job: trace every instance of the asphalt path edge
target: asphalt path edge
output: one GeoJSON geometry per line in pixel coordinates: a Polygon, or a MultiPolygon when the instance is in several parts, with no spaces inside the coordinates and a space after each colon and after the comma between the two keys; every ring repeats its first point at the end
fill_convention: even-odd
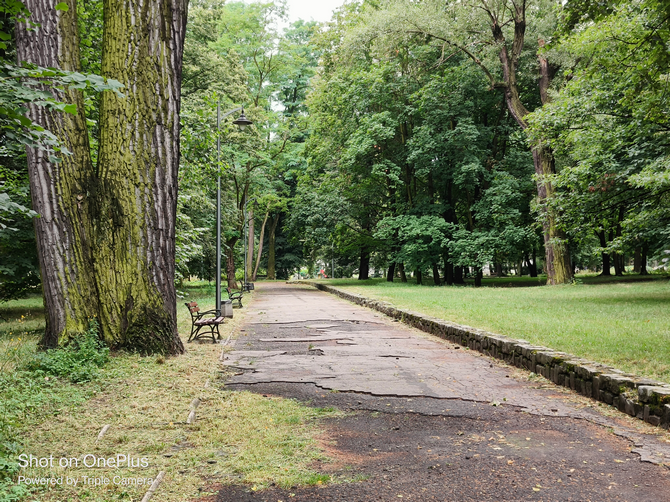
{"type": "Polygon", "coordinates": [[[387,302],[372,299],[322,283],[309,281],[289,281],[289,283],[309,285],[364,307],[370,308],[415,328],[492,357],[503,360],[508,364],[531,371],[584,396],[612,405],[620,411],[655,426],[670,429],[670,384],[630,374],[609,366],[531,343],[525,340],[516,339],[399,308],[387,302]]]}

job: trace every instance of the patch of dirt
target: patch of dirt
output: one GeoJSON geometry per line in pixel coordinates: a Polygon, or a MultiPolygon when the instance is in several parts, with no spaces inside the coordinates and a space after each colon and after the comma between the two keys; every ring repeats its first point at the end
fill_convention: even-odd
{"type": "Polygon", "coordinates": [[[224,486],[212,502],[344,501],[351,502],[404,500],[427,501],[615,501],[668,500],[670,491],[670,469],[642,462],[639,456],[631,452],[632,444],[601,427],[583,420],[535,416],[507,407],[452,400],[448,401],[428,398],[382,398],[352,393],[326,392],[310,384],[266,384],[246,386],[245,390],[295,398],[317,407],[333,406],[349,413],[343,418],[329,419],[322,422],[325,432],[319,442],[334,462],[315,465],[320,472],[330,475],[333,483],[323,486],[277,488],[255,491],[249,486],[237,485],[224,486]]]}

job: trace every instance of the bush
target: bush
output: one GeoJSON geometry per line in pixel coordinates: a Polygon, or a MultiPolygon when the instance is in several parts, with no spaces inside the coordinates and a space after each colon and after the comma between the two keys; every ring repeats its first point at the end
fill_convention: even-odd
{"type": "Polygon", "coordinates": [[[23,450],[20,432],[28,418],[38,413],[46,414],[54,412],[66,403],[82,402],[86,394],[86,388],[57,381],[50,377],[60,377],[68,379],[74,384],[91,381],[100,376],[98,371],[109,359],[109,349],[99,340],[97,320],[92,319],[86,332],[74,339],[65,347],[34,354],[27,362],[17,367],[16,371],[0,373],[0,502],[11,502],[25,499],[30,489],[24,485],[17,485],[15,479],[19,471],[17,456],[23,450]]]}
{"type": "Polygon", "coordinates": [[[74,383],[86,382],[96,379],[98,375],[98,370],[109,360],[109,350],[100,340],[98,334],[98,322],[93,318],[89,323],[89,329],[78,337],[70,341],[68,345],[62,348],[48,350],[35,355],[33,359],[26,365],[25,369],[41,377],[66,377],[74,383]]]}

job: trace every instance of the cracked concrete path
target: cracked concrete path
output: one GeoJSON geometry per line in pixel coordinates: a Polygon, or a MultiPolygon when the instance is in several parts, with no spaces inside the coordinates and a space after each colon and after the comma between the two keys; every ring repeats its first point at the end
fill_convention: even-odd
{"type": "MultiPolygon", "coordinates": [[[[540,379],[529,379],[529,372],[508,367],[496,360],[410,328],[373,311],[305,286],[274,283],[257,284],[255,296],[232,352],[227,353],[223,364],[235,373],[227,382],[228,387],[266,392],[326,404],[331,401],[337,406],[349,410],[381,410],[387,413],[466,418],[478,421],[504,421],[514,413],[515,429],[524,433],[518,417],[527,416],[528,435],[534,438],[541,436],[554,437],[558,428],[574,425],[591,438],[606,430],[613,458],[625,449],[634,458],[655,464],[670,463],[670,444],[657,437],[653,429],[613,410],[540,379]],[[339,396],[324,391],[338,391],[339,396]],[[348,394],[359,395],[354,400],[348,394]]],[[[670,500],[670,480],[667,468],[655,466],[666,497],[648,499],[670,500]]],[[[554,454],[565,460],[571,450],[559,445],[577,440],[568,434],[553,446],[554,454]]],[[[612,497],[610,493],[603,500],[647,500],[634,491],[622,498],[612,497]]]]}

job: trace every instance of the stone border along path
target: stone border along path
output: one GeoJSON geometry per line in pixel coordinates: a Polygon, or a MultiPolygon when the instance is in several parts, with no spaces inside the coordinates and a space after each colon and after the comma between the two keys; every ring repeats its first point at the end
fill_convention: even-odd
{"type": "Polygon", "coordinates": [[[660,426],[666,429],[670,428],[670,384],[644,378],[598,363],[542,346],[534,345],[527,341],[515,339],[398,308],[389,303],[371,299],[324,284],[307,281],[290,281],[295,284],[307,284],[362,306],[367,307],[428,333],[502,360],[511,365],[525,369],[541,375],[554,383],[571,389],[582,395],[612,405],[621,411],[655,426],[660,426]]]}

